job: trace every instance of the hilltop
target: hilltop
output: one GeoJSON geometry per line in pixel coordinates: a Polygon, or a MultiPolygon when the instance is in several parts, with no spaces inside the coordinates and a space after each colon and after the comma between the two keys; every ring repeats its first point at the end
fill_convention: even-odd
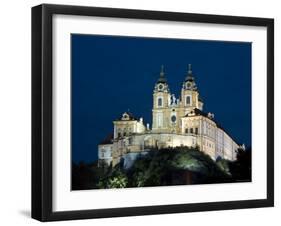
{"type": "Polygon", "coordinates": [[[176,185],[199,184],[223,183],[251,181],[251,150],[237,150],[237,160],[233,162],[223,159],[213,160],[206,154],[202,152],[197,148],[181,147],[175,148],[168,148],[157,150],[150,150],[147,154],[136,155],[132,162],[128,165],[125,155],[118,165],[111,167],[102,166],[98,167],[96,163],[88,164],[79,163],[80,165],[73,164],[72,179],[73,182],[72,187],[73,190],[88,189],[109,188],[143,187],[176,185]]]}

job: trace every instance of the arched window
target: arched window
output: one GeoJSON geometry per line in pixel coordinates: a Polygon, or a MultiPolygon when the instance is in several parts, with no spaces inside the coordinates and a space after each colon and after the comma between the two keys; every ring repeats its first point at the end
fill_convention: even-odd
{"type": "Polygon", "coordinates": [[[191,97],[190,96],[186,96],[186,104],[188,107],[191,103],[191,97]]]}
{"type": "Polygon", "coordinates": [[[163,102],[162,104],[162,98],[160,98],[162,97],[158,98],[158,107],[162,107],[163,102]]]}

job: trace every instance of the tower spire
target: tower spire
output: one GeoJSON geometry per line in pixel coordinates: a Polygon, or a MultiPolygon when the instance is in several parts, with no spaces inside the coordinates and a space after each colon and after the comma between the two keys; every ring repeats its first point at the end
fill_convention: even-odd
{"type": "Polygon", "coordinates": [[[165,75],[164,69],[164,65],[161,65],[160,74],[160,76],[158,80],[158,83],[166,83],[167,81],[165,75]]]}
{"type": "Polygon", "coordinates": [[[192,72],[192,65],[190,64],[188,64],[188,74],[190,74],[191,76],[192,72]]]}
{"type": "Polygon", "coordinates": [[[194,81],[194,78],[192,72],[192,65],[190,64],[188,64],[188,71],[186,76],[185,81],[194,81]]]}
{"type": "Polygon", "coordinates": [[[165,73],[164,72],[164,65],[161,65],[160,76],[160,77],[164,77],[165,73]]]}
{"type": "Polygon", "coordinates": [[[189,90],[197,90],[197,88],[193,74],[192,69],[192,65],[190,64],[188,64],[188,70],[186,75],[185,80],[183,84],[183,88],[189,90]]]}

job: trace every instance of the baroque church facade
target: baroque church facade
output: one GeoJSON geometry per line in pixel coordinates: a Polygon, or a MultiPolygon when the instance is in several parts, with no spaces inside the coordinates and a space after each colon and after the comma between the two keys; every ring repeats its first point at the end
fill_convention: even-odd
{"type": "Polygon", "coordinates": [[[145,125],[142,118],[136,118],[129,112],[124,112],[121,117],[113,121],[114,129],[113,137],[109,137],[98,145],[98,154],[99,164],[102,162],[108,165],[112,164],[113,166],[119,163],[121,158],[128,153],[145,153],[152,149],[158,149],[170,147],[177,147],[181,146],[196,147],[201,151],[209,155],[214,161],[218,158],[222,158],[234,161],[236,158],[236,151],[240,146],[225,131],[214,119],[214,114],[203,112],[203,101],[200,96],[190,64],[188,70],[182,85],[180,97],[176,98],[174,94],[171,94],[165,74],[162,65],[159,78],[155,85],[153,92],[152,127],[150,128],[149,124],[145,125]]]}

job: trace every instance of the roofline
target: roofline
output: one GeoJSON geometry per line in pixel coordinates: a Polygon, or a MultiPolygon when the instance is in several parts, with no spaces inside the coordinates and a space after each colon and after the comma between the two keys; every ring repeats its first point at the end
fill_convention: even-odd
{"type": "Polygon", "coordinates": [[[193,117],[200,116],[208,119],[216,124],[217,128],[218,128],[225,132],[237,145],[241,145],[240,144],[236,142],[232,135],[231,135],[218,123],[214,120],[206,116],[202,115],[193,115],[189,116],[184,116],[183,118],[193,117]]]}

